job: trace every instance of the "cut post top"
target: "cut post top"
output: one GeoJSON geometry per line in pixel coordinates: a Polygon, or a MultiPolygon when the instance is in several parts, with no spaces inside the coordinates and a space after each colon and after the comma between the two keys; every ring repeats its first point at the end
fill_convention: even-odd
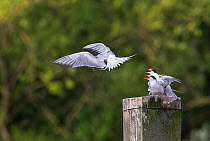
{"type": "Polygon", "coordinates": [[[160,96],[143,96],[145,97],[141,97],[129,98],[123,99],[123,106],[122,104],[123,109],[121,110],[137,109],[137,108],[156,109],[175,109],[180,110],[181,108],[181,99],[180,97],[176,97],[160,96]]]}

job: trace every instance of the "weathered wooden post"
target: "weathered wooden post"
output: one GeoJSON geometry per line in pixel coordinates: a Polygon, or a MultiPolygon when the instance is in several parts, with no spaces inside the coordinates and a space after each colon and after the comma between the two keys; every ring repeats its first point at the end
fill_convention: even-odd
{"type": "Polygon", "coordinates": [[[123,135],[124,141],[180,141],[181,139],[181,98],[177,97],[157,96],[147,96],[143,97],[129,98],[123,99],[123,135]]]}

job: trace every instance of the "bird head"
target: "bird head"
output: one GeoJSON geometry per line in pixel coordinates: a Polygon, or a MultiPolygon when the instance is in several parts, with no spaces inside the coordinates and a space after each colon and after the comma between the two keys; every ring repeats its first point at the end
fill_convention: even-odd
{"type": "Polygon", "coordinates": [[[146,70],[148,71],[145,73],[154,74],[152,73],[157,73],[156,70],[155,70],[151,68],[146,70]]]}

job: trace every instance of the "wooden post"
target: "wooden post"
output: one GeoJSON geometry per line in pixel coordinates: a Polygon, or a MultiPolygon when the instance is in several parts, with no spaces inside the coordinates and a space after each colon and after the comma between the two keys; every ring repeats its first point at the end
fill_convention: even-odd
{"type": "Polygon", "coordinates": [[[181,139],[181,98],[177,97],[157,96],[147,96],[143,97],[129,98],[123,99],[123,135],[124,141],[180,141],[181,139]]]}

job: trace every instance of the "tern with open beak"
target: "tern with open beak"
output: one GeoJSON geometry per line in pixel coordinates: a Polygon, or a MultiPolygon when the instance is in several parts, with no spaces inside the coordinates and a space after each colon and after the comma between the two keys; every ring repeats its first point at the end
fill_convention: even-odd
{"type": "MultiPolygon", "coordinates": [[[[164,75],[160,75],[153,69],[148,69],[148,72],[145,72],[150,74],[146,76],[150,77],[148,76],[154,76],[158,82],[160,82],[164,88],[164,89],[166,96],[177,97],[175,93],[173,91],[182,93],[182,92],[175,90],[172,89],[170,85],[171,83],[175,81],[181,83],[182,83],[182,81],[171,76],[164,75]]],[[[149,84],[151,82],[148,82],[148,86],[150,87],[149,84]]],[[[150,91],[150,88],[149,89],[148,87],[148,91],[150,91]]]]}
{"type": "Polygon", "coordinates": [[[76,67],[86,66],[96,68],[101,68],[99,69],[104,70],[108,69],[110,72],[110,70],[119,66],[128,60],[132,57],[136,55],[137,54],[127,57],[116,57],[114,53],[110,50],[110,48],[106,46],[102,43],[93,43],[95,44],[91,44],[84,47],[82,48],[85,49],[90,50],[99,53],[97,56],[95,56],[88,52],[80,52],[65,56],[60,58],[53,62],[53,64],[55,64],[73,67],[73,68],[76,67]]]}
{"type": "Polygon", "coordinates": [[[157,81],[156,77],[152,75],[148,75],[148,78],[144,78],[144,79],[148,79],[149,80],[148,84],[149,88],[148,87],[149,94],[156,95],[163,95],[164,93],[164,88],[162,82],[158,81],[157,81]]]}

